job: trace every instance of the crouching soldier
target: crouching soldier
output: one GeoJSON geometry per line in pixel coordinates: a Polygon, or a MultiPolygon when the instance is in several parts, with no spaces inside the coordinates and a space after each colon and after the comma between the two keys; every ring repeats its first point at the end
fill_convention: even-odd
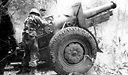
{"type": "Polygon", "coordinates": [[[20,72],[23,72],[21,73],[25,72],[29,72],[31,70],[28,68],[32,67],[36,67],[37,65],[38,60],[39,62],[39,51],[37,42],[36,38],[38,34],[37,31],[40,26],[44,25],[45,22],[40,18],[40,12],[35,8],[34,8],[30,10],[29,15],[25,21],[24,24],[24,30],[22,40],[23,44],[22,44],[25,51],[25,52],[22,62],[23,66],[22,64],[23,68],[20,72]]]}
{"type": "Polygon", "coordinates": [[[13,24],[11,19],[12,19],[10,16],[9,12],[8,11],[8,6],[11,1],[12,0],[0,0],[0,75],[3,75],[4,73],[4,69],[7,63],[10,62],[10,59],[7,59],[8,51],[12,51],[11,50],[15,51],[16,47],[17,45],[18,47],[17,42],[14,36],[15,34],[15,32],[13,24]]]}

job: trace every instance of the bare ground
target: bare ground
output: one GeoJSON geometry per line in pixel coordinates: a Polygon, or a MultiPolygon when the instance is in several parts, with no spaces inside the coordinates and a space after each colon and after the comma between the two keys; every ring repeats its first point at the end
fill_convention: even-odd
{"type": "Polygon", "coordinates": [[[14,66],[9,66],[11,65],[7,66],[6,65],[4,75],[57,75],[57,73],[49,68],[50,67],[46,65],[45,67],[43,66],[42,68],[34,69],[30,69],[32,70],[28,73],[15,74],[18,73],[20,70],[20,68],[15,68],[14,70],[14,66]]]}

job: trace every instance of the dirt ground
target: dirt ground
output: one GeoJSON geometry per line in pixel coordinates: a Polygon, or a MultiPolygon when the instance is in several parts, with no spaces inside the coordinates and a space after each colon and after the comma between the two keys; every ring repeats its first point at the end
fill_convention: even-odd
{"type": "Polygon", "coordinates": [[[33,70],[31,69],[32,70],[28,73],[25,73],[17,74],[20,70],[20,68],[14,68],[14,66],[11,66],[9,65],[5,67],[5,70],[4,75],[57,75],[57,73],[49,68],[50,67],[46,65],[45,67],[43,66],[42,68],[34,69],[33,70]]]}
{"type": "Polygon", "coordinates": [[[57,75],[56,72],[52,71],[43,72],[42,70],[42,72],[38,71],[28,73],[22,74],[15,74],[19,71],[6,71],[5,70],[4,75],[57,75]]]}

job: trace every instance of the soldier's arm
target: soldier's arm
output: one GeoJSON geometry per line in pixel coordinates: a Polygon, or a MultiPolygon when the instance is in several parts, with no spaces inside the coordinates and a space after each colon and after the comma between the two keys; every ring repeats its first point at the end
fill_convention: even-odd
{"type": "Polygon", "coordinates": [[[24,25],[24,31],[25,33],[29,33],[29,32],[28,29],[29,31],[29,26],[27,22],[25,22],[24,25]]]}
{"type": "Polygon", "coordinates": [[[36,17],[36,20],[38,24],[39,25],[41,25],[37,27],[44,27],[48,22],[44,19],[39,18],[41,17],[36,17]]]}

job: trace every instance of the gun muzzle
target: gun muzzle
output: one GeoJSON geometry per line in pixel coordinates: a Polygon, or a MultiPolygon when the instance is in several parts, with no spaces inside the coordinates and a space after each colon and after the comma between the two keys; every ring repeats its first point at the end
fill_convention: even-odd
{"type": "Polygon", "coordinates": [[[97,7],[90,9],[89,9],[84,12],[83,13],[85,17],[86,18],[90,18],[101,13],[106,11],[112,9],[116,8],[116,2],[115,4],[112,0],[110,3],[97,7]]]}
{"type": "Polygon", "coordinates": [[[113,9],[117,7],[116,2],[115,4],[112,0],[111,3],[114,3],[111,5],[111,9],[112,7],[113,9]]]}

